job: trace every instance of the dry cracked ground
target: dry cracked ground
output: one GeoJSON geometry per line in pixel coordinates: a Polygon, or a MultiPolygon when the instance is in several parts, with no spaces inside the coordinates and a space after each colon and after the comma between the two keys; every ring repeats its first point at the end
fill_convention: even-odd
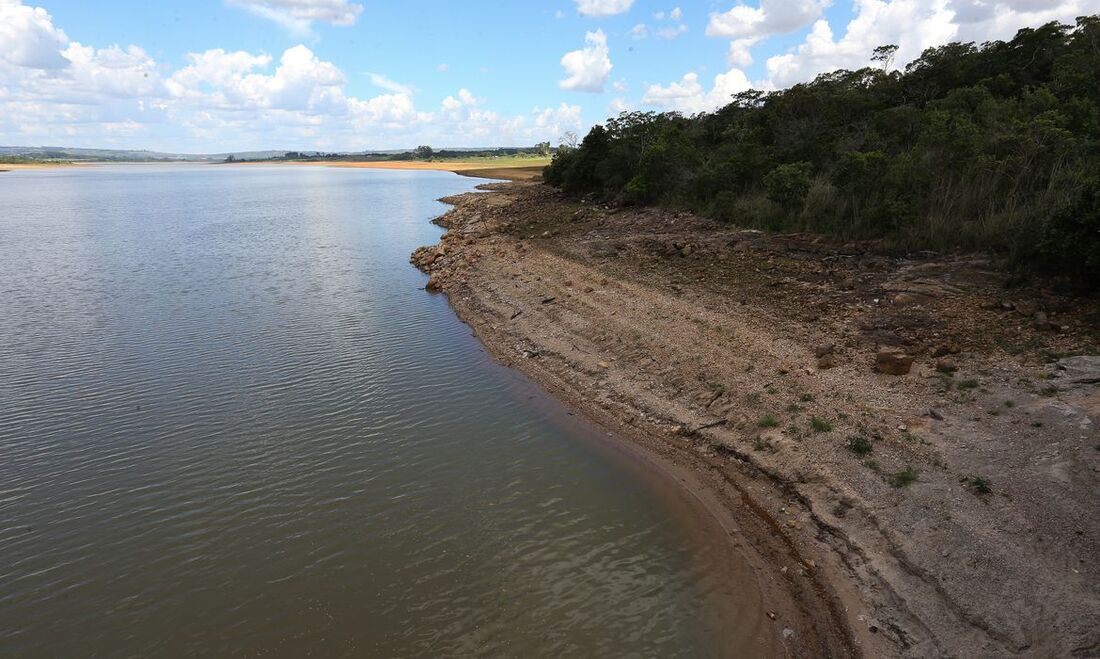
{"type": "MultiPolygon", "coordinates": [[[[439,223],[449,230],[439,245],[416,251],[412,261],[430,274],[429,288],[446,292],[455,308],[498,358],[530,374],[575,405],[666,457],[721,476],[766,523],[760,527],[787,544],[768,559],[773,578],[796,590],[808,579],[846,629],[845,643],[787,643],[791,655],[940,656],[1100,656],[1100,357],[1100,302],[1044,282],[1021,285],[986,259],[923,254],[897,258],[884,255],[871,244],[839,243],[804,235],[768,235],[665,210],[611,209],[573,201],[536,182],[486,185],[494,192],[461,195],[439,223]]],[[[808,622],[776,620],[804,636],[822,633],[808,622]]]]}

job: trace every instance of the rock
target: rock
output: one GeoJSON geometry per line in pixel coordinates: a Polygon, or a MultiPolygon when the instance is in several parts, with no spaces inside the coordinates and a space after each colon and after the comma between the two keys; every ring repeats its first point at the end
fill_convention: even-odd
{"type": "Polygon", "coordinates": [[[933,352],[932,355],[935,358],[943,357],[950,354],[956,354],[960,352],[959,348],[953,344],[948,343],[939,345],[933,352]]]}
{"type": "Polygon", "coordinates": [[[1034,316],[1039,310],[1038,306],[1036,303],[1028,301],[1018,301],[1013,303],[1013,307],[1017,313],[1023,316],[1028,317],[1034,316]]]}
{"type": "Polygon", "coordinates": [[[910,356],[901,351],[894,349],[884,349],[877,352],[876,359],[875,368],[878,372],[891,375],[905,375],[910,372],[914,359],[910,356]]]}
{"type": "Polygon", "coordinates": [[[936,370],[941,373],[952,373],[959,369],[956,364],[952,359],[942,358],[936,361],[936,370]]]}
{"type": "Polygon", "coordinates": [[[594,292],[594,288],[590,286],[586,286],[584,289],[585,294],[586,293],[590,293],[594,292]]]}
{"type": "Polygon", "coordinates": [[[910,293],[898,293],[893,299],[894,304],[905,305],[912,304],[918,301],[918,298],[914,295],[910,293]]]}
{"type": "Polygon", "coordinates": [[[817,362],[817,368],[824,370],[834,368],[836,365],[835,355],[831,354],[825,354],[820,357],[817,362]]]}
{"type": "Polygon", "coordinates": [[[425,290],[432,292],[437,292],[442,290],[442,283],[439,277],[433,274],[429,278],[428,282],[425,286],[425,290]]]}
{"type": "Polygon", "coordinates": [[[1059,360],[1056,365],[1058,370],[1055,375],[1058,388],[1064,389],[1094,385],[1100,384],[1100,356],[1078,356],[1059,360]]]}
{"type": "Polygon", "coordinates": [[[1034,319],[1034,325],[1039,330],[1044,330],[1048,331],[1053,330],[1058,330],[1059,328],[1057,325],[1049,321],[1048,315],[1044,311],[1035,312],[1034,319]]]}
{"type": "Polygon", "coordinates": [[[832,342],[828,342],[818,345],[815,349],[814,356],[820,358],[833,354],[836,345],[832,342]]]}
{"type": "Polygon", "coordinates": [[[610,364],[608,362],[604,361],[599,361],[598,363],[597,361],[597,366],[602,369],[608,369],[610,368],[610,364]]]}
{"type": "Polygon", "coordinates": [[[791,628],[784,628],[782,631],[782,635],[784,640],[788,640],[794,637],[795,633],[791,628]]]}

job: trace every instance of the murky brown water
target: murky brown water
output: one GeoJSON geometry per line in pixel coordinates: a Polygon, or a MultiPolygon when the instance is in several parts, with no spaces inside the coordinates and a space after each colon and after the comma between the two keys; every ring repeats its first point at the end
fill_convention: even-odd
{"type": "Polygon", "coordinates": [[[11,172],[0,175],[0,654],[41,656],[258,655],[456,656],[695,656],[715,654],[737,627],[737,593],[715,576],[731,557],[702,542],[667,487],[597,448],[592,429],[571,417],[522,378],[492,362],[440,298],[420,291],[424,277],[407,264],[408,252],[439,237],[428,219],[444,210],[434,199],[471,188],[474,182],[445,173],[197,166],[105,166],[73,170],[11,172]]]}

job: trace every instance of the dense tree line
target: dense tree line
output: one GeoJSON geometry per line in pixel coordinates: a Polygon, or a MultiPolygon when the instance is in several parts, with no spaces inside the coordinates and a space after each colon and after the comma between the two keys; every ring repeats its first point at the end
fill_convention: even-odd
{"type": "Polygon", "coordinates": [[[1100,283],[1100,16],[1078,18],[1075,27],[1054,23],[1019,31],[1010,42],[954,43],[928,50],[901,71],[886,71],[895,47],[876,48],[874,58],[882,67],[837,71],[779,92],[741,92],[723,109],[693,116],[647,112],[626,113],[593,128],[577,148],[560,148],[544,178],[569,193],[625,204],[657,204],[686,209],[738,225],[785,231],[813,231],[855,238],[881,238],[897,249],[980,249],[1004,252],[1020,265],[1100,283]]]}

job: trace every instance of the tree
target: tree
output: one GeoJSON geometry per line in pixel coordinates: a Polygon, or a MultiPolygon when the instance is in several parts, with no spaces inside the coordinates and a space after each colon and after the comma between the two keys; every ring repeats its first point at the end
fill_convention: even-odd
{"type": "Polygon", "coordinates": [[[899,47],[893,44],[889,44],[876,47],[871,58],[872,61],[880,63],[884,72],[888,70],[892,64],[897,51],[899,47]]]}
{"type": "Polygon", "coordinates": [[[434,152],[433,148],[429,146],[425,145],[420,145],[415,149],[414,153],[417,159],[424,160],[431,160],[433,156],[434,152]]]}
{"type": "Polygon", "coordinates": [[[568,131],[559,138],[560,146],[570,150],[577,148],[578,142],[578,137],[576,132],[572,131],[568,131]]]}
{"type": "Polygon", "coordinates": [[[539,142],[539,143],[535,145],[535,150],[538,155],[545,157],[551,156],[551,145],[549,141],[539,142]]]}

